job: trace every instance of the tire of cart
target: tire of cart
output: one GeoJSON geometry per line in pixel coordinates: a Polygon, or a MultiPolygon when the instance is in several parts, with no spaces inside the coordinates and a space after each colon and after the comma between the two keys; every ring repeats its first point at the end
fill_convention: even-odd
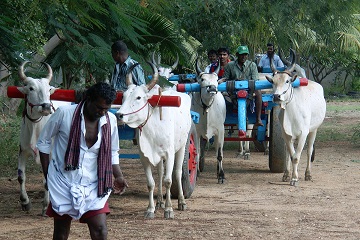
{"type": "Polygon", "coordinates": [[[286,161],[287,160],[289,155],[287,151],[285,141],[283,140],[282,133],[282,128],[278,116],[280,111],[280,107],[278,106],[274,106],[271,111],[270,122],[270,128],[269,151],[269,167],[271,172],[276,173],[280,173],[284,172],[285,165],[286,161]]]}
{"type": "MultiPolygon", "coordinates": [[[[192,124],[187,141],[185,151],[182,170],[182,178],[181,176],[183,193],[185,198],[189,198],[194,191],[197,179],[197,172],[199,160],[199,156],[198,152],[200,148],[199,147],[199,141],[196,130],[195,124],[192,121],[192,124]]],[[[170,189],[172,198],[178,198],[178,185],[175,177],[175,173],[173,173],[172,178],[172,184],[170,189]]]]}

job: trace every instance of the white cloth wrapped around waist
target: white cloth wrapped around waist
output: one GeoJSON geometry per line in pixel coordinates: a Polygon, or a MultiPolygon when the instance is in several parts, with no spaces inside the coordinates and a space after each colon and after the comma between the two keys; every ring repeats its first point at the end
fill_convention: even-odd
{"type": "Polygon", "coordinates": [[[79,184],[78,182],[70,183],[66,181],[66,180],[60,171],[57,171],[54,161],[51,161],[48,172],[48,178],[51,178],[51,181],[48,180],[48,186],[50,194],[50,200],[52,204],[53,209],[57,214],[62,215],[67,214],[76,220],[80,219],[83,214],[89,211],[94,210],[98,210],[103,208],[110,194],[109,193],[101,199],[97,195],[98,182],[87,183],[85,186],[84,183],[79,184]]]}

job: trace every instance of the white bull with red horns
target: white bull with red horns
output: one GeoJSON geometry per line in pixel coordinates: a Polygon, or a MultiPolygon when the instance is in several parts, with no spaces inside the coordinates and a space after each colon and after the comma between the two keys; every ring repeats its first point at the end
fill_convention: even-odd
{"type": "MultiPolygon", "coordinates": [[[[174,168],[177,187],[179,191],[178,196],[178,210],[186,210],[186,205],[181,182],[182,170],[185,148],[192,122],[190,111],[191,100],[189,95],[169,89],[161,93],[162,95],[181,96],[181,105],[177,108],[166,107],[162,108],[156,107],[151,107],[147,100],[154,95],[159,94],[159,87],[156,83],[159,77],[159,74],[154,63],[149,63],[152,67],[154,72],[152,81],[146,85],[137,86],[133,84],[130,72],[128,73],[126,78],[128,89],[124,92],[122,105],[116,114],[119,120],[130,127],[139,129],[138,140],[140,151],[140,160],[144,168],[146,176],[149,195],[149,204],[145,213],[145,218],[150,219],[154,218],[155,209],[154,196],[155,183],[152,173],[152,168],[157,166],[159,177],[159,183],[156,208],[163,207],[162,180],[166,189],[166,196],[164,214],[165,219],[174,218],[174,214],[171,201],[170,191],[172,183],[172,174],[174,168]],[[165,175],[163,179],[164,164],[165,162],[165,175]]],[[[130,67],[129,71],[133,70],[130,67]]]]}
{"type": "Polygon", "coordinates": [[[274,102],[279,104],[281,108],[279,115],[279,120],[282,126],[283,137],[289,153],[289,159],[286,160],[286,168],[283,177],[283,181],[290,181],[290,184],[294,186],[298,184],[299,179],[298,174],[298,166],[303,148],[307,140],[307,165],[305,173],[305,181],[311,180],[311,163],[314,159],[315,152],[314,149],[314,144],[317,132],[325,117],[326,109],[326,102],[324,96],[323,89],[321,85],[313,81],[308,80],[308,85],[296,88],[291,85],[297,76],[291,73],[294,71],[296,58],[294,50],[290,49],[290,55],[293,57],[291,63],[285,71],[281,72],[277,71],[273,64],[270,65],[274,76],[266,76],[267,80],[272,83],[273,89],[273,98],[274,102]],[[291,180],[290,177],[290,160],[293,166],[291,180]],[[297,147],[293,146],[295,141],[297,141],[297,147]]]}
{"type": "MultiPolygon", "coordinates": [[[[25,105],[23,113],[23,118],[20,135],[20,147],[18,159],[18,181],[20,184],[20,202],[23,210],[28,212],[31,208],[31,202],[27,193],[25,185],[26,181],[26,176],[25,172],[26,168],[26,163],[30,158],[35,159],[38,164],[40,163],[39,153],[35,146],[40,132],[53,111],[52,105],[50,101],[50,95],[57,89],[49,85],[53,75],[53,72],[51,68],[47,63],[43,63],[46,67],[48,71],[48,75],[44,78],[37,78],[27,77],[24,72],[24,67],[29,61],[25,61],[19,68],[19,75],[25,85],[22,87],[18,87],[18,90],[25,95],[25,105]]],[[[42,211],[42,215],[44,216],[49,202],[49,195],[47,190],[45,188],[42,211]]]]}

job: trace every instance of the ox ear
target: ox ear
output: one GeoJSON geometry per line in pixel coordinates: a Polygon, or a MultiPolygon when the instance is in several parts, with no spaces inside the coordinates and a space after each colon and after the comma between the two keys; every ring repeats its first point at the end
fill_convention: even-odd
{"type": "Polygon", "coordinates": [[[265,76],[268,81],[272,84],[273,84],[273,78],[270,76],[267,75],[265,76]]]}

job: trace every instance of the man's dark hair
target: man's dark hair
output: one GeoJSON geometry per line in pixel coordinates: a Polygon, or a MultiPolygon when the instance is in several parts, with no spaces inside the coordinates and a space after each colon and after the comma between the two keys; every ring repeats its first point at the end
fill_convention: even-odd
{"type": "Polygon", "coordinates": [[[103,82],[99,82],[91,86],[86,92],[86,96],[92,101],[96,100],[99,98],[100,98],[104,99],[107,104],[111,104],[116,98],[116,90],[107,83],[103,82]]]}
{"type": "Polygon", "coordinates": [[[219,54],[221,52],[227,52],[225,53],[230,54],[230,52],[228,48],[226,47],[221,47],[217,50],[217,54],[219,54]]]}
{"type": "Polygon", "coordinates": [[[112,52],[113,51],[117,51],[121,53],[124,52],[128,52],[128,50],[127,46],[123,41],[119,40],[115,42],[114,42],[111,47],[112,52]]]}
{"type": "Polygon", "coordinates": [[[273,43],[269,43],[271,42],[267,43],[267,47],[271,47],[270,46],[274,47],[273,43]]]}
{"type": "Polygon", "coordinates": [[[214,49],[210,49],[207,54],[208,56],[212,54],[216,54],[217,56],[217,51],[214,49]]]}

